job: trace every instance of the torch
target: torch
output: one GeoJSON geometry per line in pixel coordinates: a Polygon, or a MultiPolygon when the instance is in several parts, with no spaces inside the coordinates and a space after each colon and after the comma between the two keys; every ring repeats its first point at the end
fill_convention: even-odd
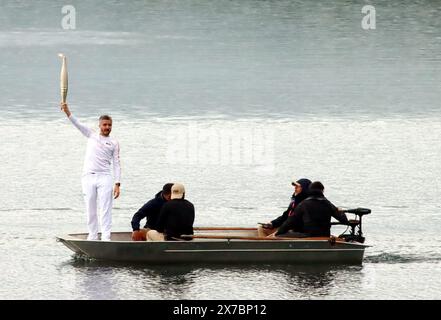
{"type": "Polygon", "coordinates": [[[68,77],[67,68],[66,59],[65,55],[61,54],[58,54],[59,57],[62,58],[62,63],[60,77],[60,87],[61,99],[63,103],[66,103],[67,94],[68,90],[68,77]]]}

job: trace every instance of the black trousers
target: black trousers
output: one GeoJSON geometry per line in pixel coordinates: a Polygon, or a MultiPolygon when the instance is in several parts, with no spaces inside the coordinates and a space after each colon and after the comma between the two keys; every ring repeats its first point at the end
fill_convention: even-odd
{"type": "Polygon", "coordinates": [[[301,238],[310,237],[310,235],[305,233],[297,232],[290,230],[286,233],[277,235],[276,237],[280,237],[297,238],[301,238]]]}

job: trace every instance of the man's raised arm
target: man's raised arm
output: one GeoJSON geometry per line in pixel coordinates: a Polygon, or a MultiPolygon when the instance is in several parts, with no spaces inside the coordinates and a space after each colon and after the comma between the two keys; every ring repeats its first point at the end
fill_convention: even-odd
{"type": "Polygon", "coordinates": [[[73,116],[68,107],[67,103],[61,103],[61,109],[67,116],[72,123],[84,136],[88,137],[91,135],[92,131],[91,129],[85,126],[79,122],[77,118],[73,116]]]}

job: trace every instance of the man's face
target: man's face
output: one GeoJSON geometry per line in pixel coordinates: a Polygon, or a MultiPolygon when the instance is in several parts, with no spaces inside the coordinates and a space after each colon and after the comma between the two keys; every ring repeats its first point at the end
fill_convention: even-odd
{"type": "Polygon", "coordinates": [[[171,194],[163,194],[164,199],[167,201],[169,201],[171,198],[171,194]]]}
{"type": "Polygon", "coordinates": [[[100,130],[102,135],[105,136],[109,136],[110,133],[112,129],[112,120],[100,120],[99,125],[100,130]]]}
{"type": "Polygon", "coordinates": [[[294,190],[295,195],[297,195],[301,193],[302,192],[302,188],[301,185],[297,185],[297,183],[294,187],[295,192],[294,190]]]}

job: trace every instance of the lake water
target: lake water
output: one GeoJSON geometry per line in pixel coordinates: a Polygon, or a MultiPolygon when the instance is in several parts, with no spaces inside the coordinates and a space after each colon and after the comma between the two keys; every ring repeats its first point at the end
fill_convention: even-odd
{"type": "MultiPolygon", "coordinates": [[[[76,10],[76,30],[62,30],[62,1],[2,1],[0,13],[0,139],[1,158],[0,227],[0,299],[410,299],[440,299],[441,279],[441,214],[440,120],[441,80],[441,4],[434,1],[376,1],[376,30],[362,30],[362,4],[349,1],[132,1],[122,4],[115,1],[68,1],[76,10]],[[218,266],[145,266],[83,261],[55,240],[55,235],[86,231],[80,180],[86,141],[59,110],[59,51],[68,56],[69,84],[68,102],[74,115],[93,128],[100,113],[110,113],[114,118],[113,136],[121,142],[122,192],[113,209],[114,231],[129,231],[132,215],[168,181],[180,181],[186,185],[187,197],[196,206],[196,226],[255,226],[257,222],[272,220],[283,212],[292,193],[291,179],[305,177],[324,182],[327,198],[340,207],[370,207],[373,213],[364,218],[364,230],[369,246],[362,266],[290,266],[286,265],[218,266]],[[265,290],[256,290],[265,282],[265,290]]],[[[334,234],[344,231],[336,227],[334,234]]]]}

